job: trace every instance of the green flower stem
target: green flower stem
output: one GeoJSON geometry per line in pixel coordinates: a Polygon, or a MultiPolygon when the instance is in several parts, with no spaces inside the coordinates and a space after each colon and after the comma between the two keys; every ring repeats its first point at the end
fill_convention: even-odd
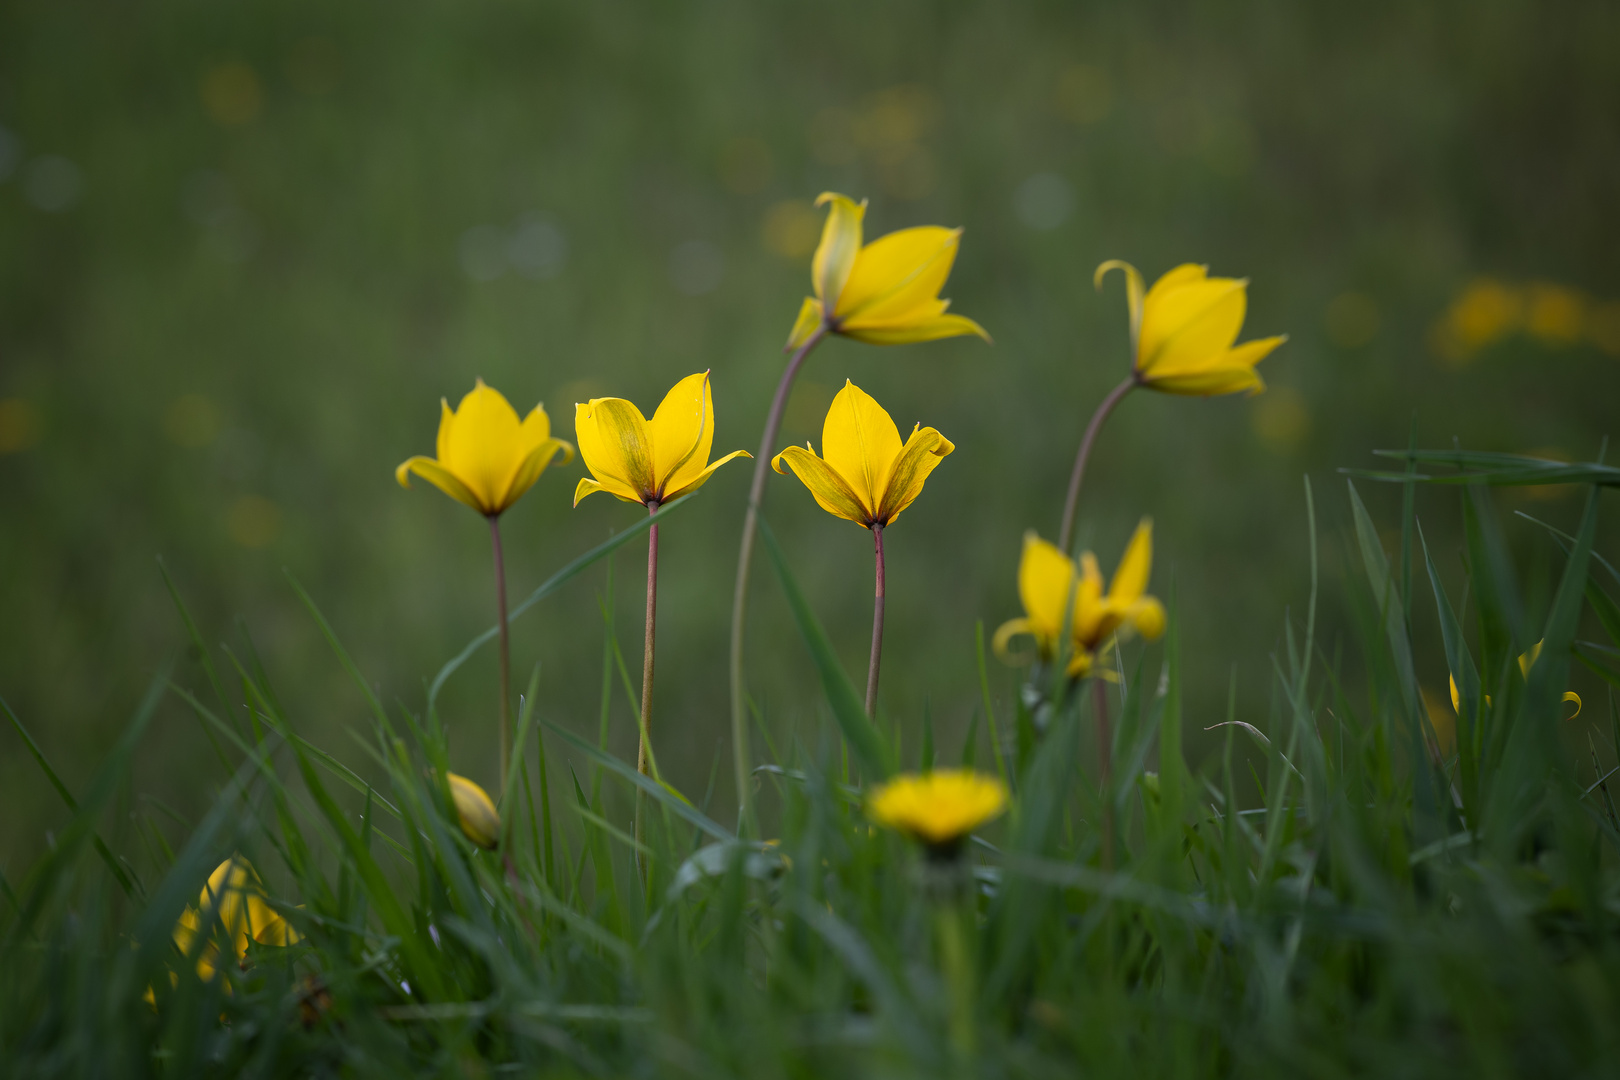
{"type": "Polygon", "coordinates": [[[1111,787],[1112,734],[1108,708],[1107,682],[1098,675],[1091,677],[1098,746],[1100,783],[1102,795],[1102,865],[1104,870],[1113,870],[1113,799],[1111,787]]]}
{"type": "MultiPolygon", "coordinates": [[[[650,526],[649,535],[642,693],[637,768],[642,775],[650,775],[650,732],[654,671],[658,545],[658,525],[650,526]]],[[[645,796],[638,790],[636,800],[634,834],[638,849],[638,858],[644,878],[646,873],[646,863],[639,851],[644,850],[645,796]]],[[[659,500],[653,499],[647,504],[649,515],[655,515],[659,508],[659,500]]]]}
{"type": "Polygon", "coordinates": [[[959,898],[943,899],[936,902],[935,919],[941,965],[948,993],[949,1007],[948,1033],[952,1049],[961,1062],[970,1061],[977,1051],[977,1039],[975,1009],[975,973],[967,939],[966,924],[971,917],[972,892],[965,892],[959,898]]]}
{"type": "Polygon", "coordinates": [[[885,556],[883,544],[883,526],[875,522],[871,527],[875,548],[875,589],[873,631],[865,704],[867,716],[875,719],[885,612],[885,556]]]}
{"type": "Polygon", "coordinates": [[[770,469],[771,450],[776,440],[791,387],[801,366],[810,353],[832,330],[824,321],[791,357],[776,390],[756,457],[741,541],[732,615],[729,668],[734,771],[739,807],[738,830],[743,833],[749,820],[750,776],[746,694],[743,675],[743,655],[749,574],[760,509],[770,469]]]}
{"type": "Polygon", "coordinates": [[[1069,552],[1081,483],[1092,447],[1103,423],[1128,393],[1138,385],[1138,380],[1134,373],[1106,396],[1095,411],[1085,431],[1074,465],[1070,480],[1059,535],[1058,546],[1065,554],[1069,552]]]}
{"type": "Polygon", "coordinates": [[[503,550],[498,524],[499,514],[489,514],[488,519],[491,531],[498,613],[499,641],[499,719],[498,726],[499,748],[499,775],[501,779],[500,798],[504,799],[510,752],[510,651],[507,600],[503,550]]]}

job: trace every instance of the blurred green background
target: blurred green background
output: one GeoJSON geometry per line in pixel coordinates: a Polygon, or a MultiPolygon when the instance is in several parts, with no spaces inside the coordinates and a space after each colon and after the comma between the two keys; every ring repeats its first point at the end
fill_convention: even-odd
{"type": "MultiPolygon", "coordinates": [[[[870,199],[868,236],[925,222],[966,227],[947,297],[996,336],[892,349],[834,340],[809,363],[780,441],[818,440],[822,409],[846,377],[875,395],[901,423],[938,426],[958,447],[889,537],[890,594],[883,705],[916,738],[925,701],[952,754],[975,704],[973,630],[1019,614],[1013,576],[1024,529],[1054,534],[1067,471],[1089,410],[1125,372],[1126,317],[1117,279],[1099,296],[1089,280],[1101,259],[1129,258],[1151,278],[1183,260],[1252,280],[1246,338],[1287,332],[1291,341],[1263,364],[1267,395],[1210,402],[1135,394],[1105,430],[1086,486],[1080,530],[1110,569],[1139,514],[1157,520],[1156,593],[1177,592],[1190,685],[1189,729],[1221,720],[1233,672],[1243,712],[1264,715],[1283,615],[1309,592],[1302,474],[1315,478],[1325,539],[1324,641],[1338,638],[1342,466],[1369,465],[1371,447],[1421,443],[1594,456],[1620,389],[1620,10],[1605,2],[1052,4],[516,3],[14,2],[0,8],[0,688],[71,784],[81,785],[153,673],[172,655],[181,684],[202,684],[154,560],[167,562],[209,640],[240,642],[244,622],[302,732],[356,763],[363,757],[345,733],[364,708],[282,576],[284,567],[310,590],[385,701],[421,709],[423,680],[493,618],[485,523],[426,485],[401,491],[391,468],[432,448],[441,395],[455,403],[480,375],[525,410],[542,399],[567,439],[575,400],[612,393],[651,409],[681,375],[713,369],[719,451],[756,446],[820,222],[810,200],[827,188],[870,199]]],[[[747,465],[729,464],[664,533],[655,739],[673,780],[729,816],[724,645],[747,465]]],[[[773,480],[767,512],[851,671],[863,670],[870,615],[870,538],[824,514],[792,477],[773,480]]],[[[606,572],[599,567],[513,627],[516,678],[541,663],[540,713],[583,732],[596,729],[606,572]]],[[[604,497],[569,508],[580,464],[553,469],[505,519],[512,600],[639,513],[604,497]]],[[[767,563],[756,564],[750,680],[774,732],[814,741],[820,694],[767,563]]],[[[170,702],[143,747],[135,787],[187,817],[224,777],[191,716],[170,702]]],[[[18,869],[62,812],[13,732],[0,727],[0,864],[18,869]]],[[[486,651],[452,681],[443,699],[458,768],[493,786],[493,653],[486,651]]],[[[643,546],[618,556],[613,610],[631,671],[638,671],[643,546]]],[[[1454,499],[1426,492],[1420,506],[1440,562],[1455,568],[1454,499]]],[[[1558,491],[1504,494],[1503,505],[1567,523],[1578,500],[1558,491]]],[[[1533,526],[1509,527],[1526,561],[1552,559],[1533,526]]],[[[618,697],[613,746],[633,754],[631,704],[618,697]]],[[[1444,694],[1444,664],[1430,641],[1424,682],[1444,694]]],[[[1397,491],[1363,488],[1390,527],[1397,491]]],[[[991,661],[1003,706],[1015,675],[991,661]]]]}

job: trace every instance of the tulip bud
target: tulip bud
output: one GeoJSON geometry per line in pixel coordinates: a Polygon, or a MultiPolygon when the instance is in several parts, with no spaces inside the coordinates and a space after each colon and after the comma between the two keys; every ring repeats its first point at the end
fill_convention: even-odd
{"type": "Polygon", "coordinates": [[[488,795],[479,785],[464,777],[453,773],[446,774],[462,831],[472,843],[487,850],[494,850],[499,842],[501,823],[497,809],[488,795]]]}

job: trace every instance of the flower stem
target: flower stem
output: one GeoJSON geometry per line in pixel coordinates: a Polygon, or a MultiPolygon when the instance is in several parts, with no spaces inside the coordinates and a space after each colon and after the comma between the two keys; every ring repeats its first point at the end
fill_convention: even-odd
{"type": "Polygon", "coordinates": [[[969,951],[965,924],[972,916],[969,900],[958,899],[938,904],[934,913],[942,966],[948,992],[949,1008],[948,1032],[951,1045],[960,1065],[965,1065],[976,1054],[975,983],[972,958],[969,951]]]}
{"type": "MultiPolygon", "coordinates": [[[[640,735],[638,746],[638,773],[649,776],[650,744],[650,731],[654,670],[658,545],[658,527],[655,523],[649,530],[648,560],[640,735]]],[[[644,842],[644,796],[638,789],[635,815],[634,834],[639,849],[644,842]]],[[[660,504],[655,498],[647,504],[650,517],[656,514],[660,504]]],[[[646,868],[644,857],[638,853],[638,860],[645,878],[646,868]]]]}
{"type": "Polygon", "coordinates": [[[1059,536],[1058,547],[1067,554],[1069,550],[1082,478],[1093,444],[1103,423],[1120,402],[1139,383],[1134,373],[1126,379],[1105,397],[1094,413],[1085,431],[1075,462],[1069,483],[1059,536]]]}
{"type": "Polygon", "coordinates": [[[1111,787],[1112,732],[1109,717],[1107,683],[1100,677],[1093,675],[1092,683],[1098,745],[1100,784],[1102,793],[1102,864],[1104,870],[1113,870],[1113,797],[1111,787]]]}
{"type": "Polygon", "coordinates": [[[883,526],[875,522],[871,527],[875,548],[875,591],[872,641],[865,704],[867,715],[875,719],[875,711],[880,670],[885,609],[885,557],[883,543],[883,526]]]}
{"type": "Polygon", "coordinates": [[[510,651],[507,600],[503,550],[496,513],[488,516],[491,533],[498,612],[499,642],[499,773],[501,780],[500,794],[504,800],[510,750],[510,651]]]}
{"type": "Polygon", "coordinates": [[[741,541],[732,613],[729,670],[734,769],[739,807],[738,827],[740,833],[748,820],[748,800],[750,785],[747,714],[743,676],[743,654],[749,573],[759,513],[769,473],[769,461],[792,385],[801,366],[812,350],[832,329],[824,321],[790,358],[779,383],[768,414],[755,464],[741,541]]]}

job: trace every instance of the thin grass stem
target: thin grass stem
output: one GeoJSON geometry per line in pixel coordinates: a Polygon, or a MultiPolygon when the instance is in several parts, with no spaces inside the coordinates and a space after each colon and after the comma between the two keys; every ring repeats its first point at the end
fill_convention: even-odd
{"type": "Polygon", "coordinates": [[[1082,479],[1093,445],[1103,423],[1128,393],[1139,384],[1134,372],[1103,399],[1097,408],[1087,426],[1075,461],[1068,488],[1059,535],[1058,547],[1065,552],[1069,551],[1082,479]]]}

